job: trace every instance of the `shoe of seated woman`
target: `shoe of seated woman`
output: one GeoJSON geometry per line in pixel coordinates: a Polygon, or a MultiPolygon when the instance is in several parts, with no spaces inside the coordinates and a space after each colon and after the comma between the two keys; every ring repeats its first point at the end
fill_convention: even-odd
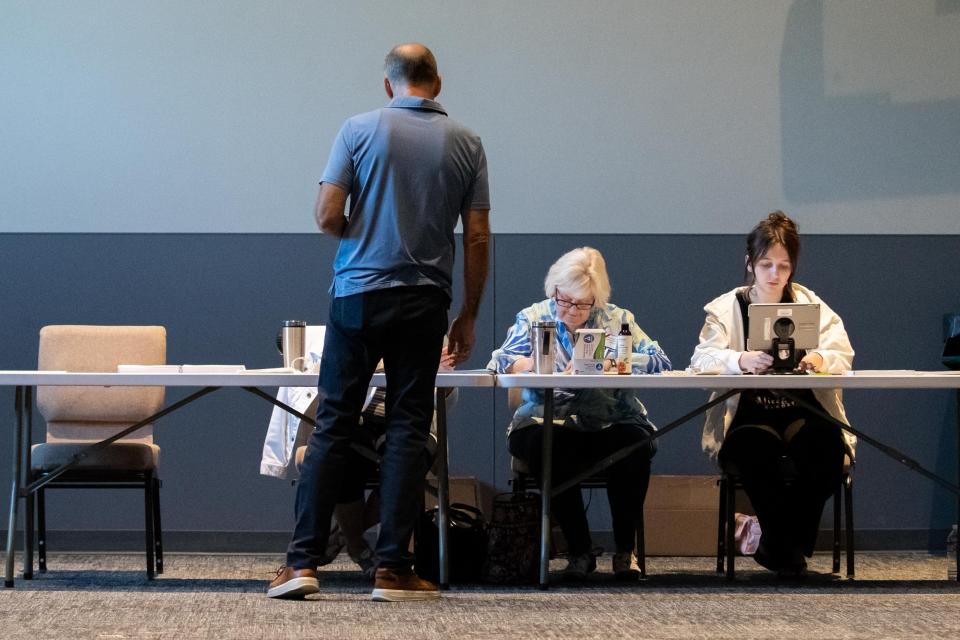
{"type": "Polygon", "coordinates": [[[756,562],[765,568],[771,571],[776,572],[780,571],[784,565],[783,560],[770,551],[767,546],[766,541],[761,538],[757,548],[753,557],[756,562]]]}
{"type": "Polygon", "coordinates": [[[801,581],[807,579],[809,574],[805,560],[800,563],[781,568],[777,573],[778,578],[782,580],[795,581],[801,581]]]}
{"type": "Polygon", "coordinates": [[[615,579],[619,581],[635,581],[640,579],[640,570],[636,555],[631,551],[625,552],[616,552],[613,557],[612,562],[612,567],[615,579]]]}
{"type": "Polygon", "coordinates": [[[807,575],[807,564],[799,549],[784,549],[778,554],[772,553],[767,547],[765,540],[761,540],[753,557],[757,563],[775,573],[782,579],[804,579],[807,575]]]}
{"type": "Polygon", "coordinates": [[[591,552],[583,554],[569,557],[567,566],[563,569],[563,576],[565,580],[577,581],[586,579],[587,575],[596,570],[596,558],[591,552]]]}

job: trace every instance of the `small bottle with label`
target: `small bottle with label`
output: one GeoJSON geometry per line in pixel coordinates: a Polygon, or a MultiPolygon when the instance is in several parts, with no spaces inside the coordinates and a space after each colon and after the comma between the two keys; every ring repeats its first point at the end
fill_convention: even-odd
{"type": "Polygon", "coordinates": [[[620,331],[616,339],[616,361],[617,373],[623,375],[627,375],[632,373],[632,337],[628,323],[622,323],[620,331]]]}

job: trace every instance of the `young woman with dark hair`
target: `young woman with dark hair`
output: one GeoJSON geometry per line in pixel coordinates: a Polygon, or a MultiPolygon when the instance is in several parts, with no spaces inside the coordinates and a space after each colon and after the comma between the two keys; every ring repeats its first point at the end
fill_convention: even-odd
{"type": "MultiPolygon", "coordinates": [[[[841,479],[845,454],[853,458],[855,438],[773,390],[747,390],[708,411],[702,439],[703,448],[728,472],[739,477],[759,519],[763,535],[754,559],[763,566],[786,576],[802,575],[806,569],[805,557],[812,556],[825,500],[834,493],[841,479]]],[[[798,354],[800,370],[838,374],[850,370],[854,354],[840,317],[812,291],[794,281],[801,246],[797,225],[781,211],[772,212],[749,233],[744,257],[745,283],[705,305],[706,318],[690,367],[703,371],[730,374],[759,374],[768,371],[774,360],[769,352],[747,350],[747,308],[751,303],[806,302],[820,304],[819,348],[798,354]]],[[[843,423],[847,424],[840,389],[816,389],[803,392],[804,399],[843,423]]]]}

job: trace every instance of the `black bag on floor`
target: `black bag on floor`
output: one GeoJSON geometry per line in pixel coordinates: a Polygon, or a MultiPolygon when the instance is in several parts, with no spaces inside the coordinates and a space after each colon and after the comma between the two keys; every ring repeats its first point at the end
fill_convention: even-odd
{"type": "MultiPolygon", "coordinates": [[[[452,503],[449,508],[448,531],[448,563],[450,583],[479,583],[487,547],[487,535],[486,526],[481,512],[474,507],[460,503],[452,503]]],[[[433,508],[422,513],[417,525],[414,538],[415,570],[418,576],[436,583],[439,578],[439,549],[438,508],[433,508]]]]}
{"type": "Polygon", "coordinates": [[[540,524],[540,497],[536,493],[512,492],[495,496],[488,532],[488,542],[486,558],[482,571],[482,577],[485,582],[496,584],[528,584],[537,582],[539,573],[540,524]]]}

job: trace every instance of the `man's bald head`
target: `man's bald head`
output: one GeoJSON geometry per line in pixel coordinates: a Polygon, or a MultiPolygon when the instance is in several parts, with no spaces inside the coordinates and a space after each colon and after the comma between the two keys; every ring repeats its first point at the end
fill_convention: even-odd
{"type": "Polygon", "coordinates": [[[395,46],[387,55],[385,59],[384,70],[386,77],[394,87],[405,86],[431,87],[438,83],[439,77],[436,59],[430,50],[424,45],[417,43],[406,43],[395,46]]]}

